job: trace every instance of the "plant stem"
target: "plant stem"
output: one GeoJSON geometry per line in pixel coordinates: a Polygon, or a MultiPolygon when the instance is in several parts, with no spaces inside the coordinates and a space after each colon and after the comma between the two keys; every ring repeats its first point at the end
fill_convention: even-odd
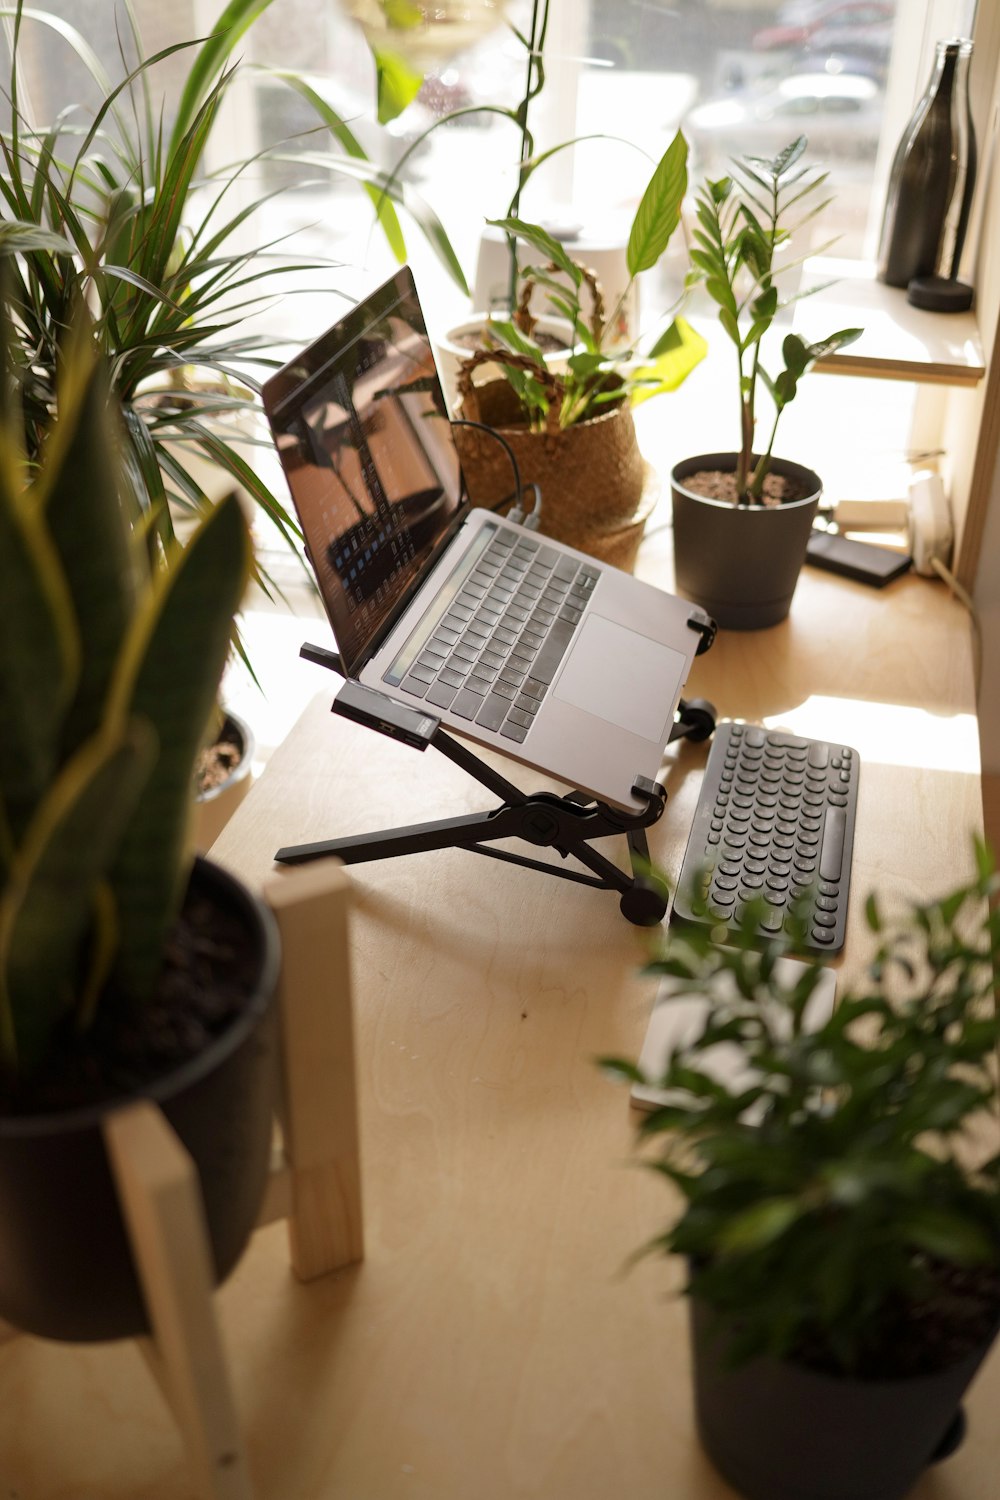
{"type": "MultiPolygon", "coordinates": [[[[544,85],[544,68],[542,56],[548,19],[549,0],[533,0],[524,95],[516,112],[516,119],[521,131],[521,139],[517,183],[508,210],[508,217],[519,218],[521,194],[528,175],[527,167],[534,150],[533,138],[528,128],[529,109],[532,99],[539,95],[544,85]]],[[[516,238],[508,233],[507,238],[509,262],[508,285],[508,311],[512,312],[516,304],[517,270],[516,238]]]]}

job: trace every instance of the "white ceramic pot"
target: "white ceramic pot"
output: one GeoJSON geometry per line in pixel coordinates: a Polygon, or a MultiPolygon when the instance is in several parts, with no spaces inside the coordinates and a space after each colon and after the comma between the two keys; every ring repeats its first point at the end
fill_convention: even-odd
{"type": "MultiPolygon", "coordinates": [[[[457,412],[459,401],[457,384],[460,365],[479,345],[479,336],[489,317],[488,313],[474,312],[452,327],[445,336],[434,336],[434,351],[449,413],[454,416],[457,412]]],[[[556,372],[564,368],[571,349],[572,329],[568,320],[544,314],[536,320],[536,332],[559,340],[559,347],[544,355],[546,366],[556,372]]],[[[503,369],[498,365],[486,362],[475,371],[475,382],[478,386],[503,377],[503,369]]]]}

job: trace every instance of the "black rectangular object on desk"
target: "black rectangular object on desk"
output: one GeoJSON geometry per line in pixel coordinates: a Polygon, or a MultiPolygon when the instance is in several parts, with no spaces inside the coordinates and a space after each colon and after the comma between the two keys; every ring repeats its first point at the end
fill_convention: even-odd
{"type": "Polygon", "coordinates": [[[907,572],[913,563],[910,556],[873,543],[855,540],[833,532],[813,531],[807,543],[806,561],[816,567],[877,587],[883,587],[889,582],[907,572]]]}
{"type": "Polygon", "coordinates": [[[811,895],[807,939],[799,951],[819,955],[837,953],[844,945],[860,767],[857,751],[848,746],[724,720],[718,724],[709,756],[670,919],[714,926],[735,922],[745,903],[756,896],[769,901],[761,938],[781,930],[793,899],[811,895]],[[702,917],[694,908],[706,878],[709,912],[702,917]]]}

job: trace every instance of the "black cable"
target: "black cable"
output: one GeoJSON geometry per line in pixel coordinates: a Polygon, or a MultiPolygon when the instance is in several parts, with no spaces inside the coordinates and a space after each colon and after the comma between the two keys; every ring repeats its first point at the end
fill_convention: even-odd
{"type": "Polygon", "coordinates": [[[451,418],[453,425],[473,428],[489,434],[499,442],[506,452],[512,468],[515,486],[515,509],[523,517],[523,497],[521,477],[515,454],[509,442],[495,429],[483,423],[469,419],[451,418]]]}

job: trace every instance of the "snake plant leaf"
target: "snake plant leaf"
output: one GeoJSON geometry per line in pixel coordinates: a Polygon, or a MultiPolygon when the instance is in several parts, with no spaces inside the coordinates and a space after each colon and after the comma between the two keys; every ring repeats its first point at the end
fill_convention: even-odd
{"type": "Polygon", "coordinates": [[[68,761],[53,782],[26,833],[0,902],[0,1062],[29,1071],[44,1054],[54,1025],[74,1001],[83,958],[82,947],[90,925],[96,889],[122,835],[156,759],[155,734],[149,725],[132,721],[110,738],[102,733],[88,742],[68,761]]]}
{"type": "Polygon", "coordinates": [[[687,186],[687,143],[679,130],[659,162],[639,204],[630,232],[626,254],[628,270],[631,278],[657,264],[679,222],[681,207],[687,186]]]}
{"type": "Polygon", "coordinates": [[[104,715],[107,684],[134,609],[136,592],[135,556],[128,543],[129,530],[124,517],[118,479],[120,465],[111,419],[111,397],[103,365],[71,358],[66,361],[59,397],[59,419],[47,444],[43,474],[53,476],[45,500],[45,518],[73,599],[81,650],[81,670],[61,736],[61,752],[64,758],[96,732],[104,715]]]}
{"type": "Polygon", "coordinates": [[[3,789],[4,821],[15,842],[28,824],[38,798],[54,772],[64,716],[80,671],[80,644],[72,602],[63,569],[32,496],[22,493],[22,477],[10,445],[5,442],[0,463],[0,785],[3,789]]]}
{"type": "Polygon", "coordinates": [[[157,762],[124,838],[110,877],[119,911],[121,934],[116,976],[126,996],[139,1003],[149,994],[158,972],[165,935],[176,914],[186,878],[187,827],[193,802],[192,767],[215,706],[218,686],[230,648],[232,622],[250,573],[251,553],[248,530],[235,494],[228,494],[208,512],[184,549],[174,549],[168,566],[153,578],[149,596],[136,616],[122,650],[109,693],[109,718],[112,723],[141,718],[152,723],[160,746],[157,762]]]}

